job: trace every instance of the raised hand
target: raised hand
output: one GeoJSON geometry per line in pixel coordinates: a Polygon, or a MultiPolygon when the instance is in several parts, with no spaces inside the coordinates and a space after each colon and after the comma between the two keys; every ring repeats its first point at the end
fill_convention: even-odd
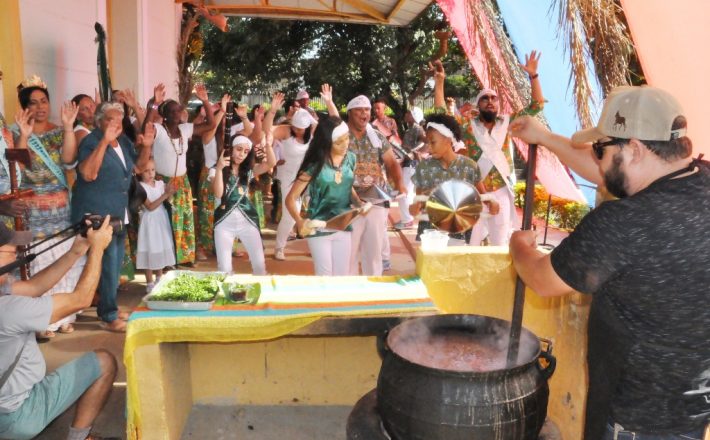
{"type": "Polygon", "coordinates": [[[517,137],[530,144],[545,144],[544,139],[550,132],[540,121],[533,117],[529,116],[522,116],[513,120],[509,125],[509,129],[514,137],[517,137]]]}
{"type": "Polygon", "coordinates": [[[29,109],[25,109],[19,111],[16,115],[15,120],[20,130],[21,135],[25,137],[29,137],[33,131],[33,127],[34,119],[30,110],[29,109]]]}
{"type": "Polygon", "coordinates": [[[322,99],[326,102],[331,102],[333,101],[332,88],[329,84],[325,83],[321,86],[321,94],[320,92],[322,99]]]}
{"type": "Polygon", "coordinates": [[[216,164],[216,169],[220,170],[226,167],[230,167],[231,158],[227,156],[225,156],[223,152],[219,157],[216,164]]]}
{"type": "Polygon", "coordinates": [[[71,101],[66,101],[61,108],[61,121],[65,130],[73,130],[73,124],[78,114],[78,107],[75,103],[71,101]]]}
{"type": "Polygon", "coordinates": [[[207,90],[204,84],[200,83],[199,83],[195,85],[194,90],[195,95],[203,102],[208,102],[209,100],[207,90]]]}
{"type": "Polygon", "coordinates": [[[134,109],[138,107],[138,103],[134,93],[132,89],[128,88],[122,91],[124,96],[125,103],[131,108],[134,109]]]}
{"type": "Polygon", "coordinates": [[[111,120],[108,125],[104,132],[103,139],[109,144],[114,142],[118,137],[121,133],[122,129],[122,125],[120,120],[111,120]]]}
{"type": "Polygon", "coordinates": [[[446,78],[446,74],[441,60],[437,59],[432,62],[429,62],[429,68],[433,75],[435,80],[442,80],[442,81],[446,78]]]}
{"type": "Polygon", "coordinates": [[[241,103],[237,106],[235,111],[239,118],[243,120],[247,118],[248,108],[245,104],[241,103]]]}
{"type": "Polygon", "coordinates": [[[136,143],[145,146],[152,146],[155,139],[156,131],[155,127],[153,123],[148,122],[145,126],[143,133],[138,135],[136,143]]]}
{"type": "Polygon", "coordinates": [[[534,50],[530,54],[526,54],[525,59],[525,64],[520,64],[521,68],[531,77],[537,74],[539,60],[542,53],[534,50]]]}
{"type": "Polygon", "coordinates": [[[271,103],[271,106],[270,111],[274,113],[275,113],[282,108],[285,98],[285,97],[284,93],[280,92],[276,92],[273,96],[271,103]]]}
{"type": "Polygon", "coordinates": [[[160,105],[165,99],[166,94],[165,85],[162,83],[160,83],[154,87],[153,104],[158,105],[160,105]]]}
{"type": "Polygon", "coordinates": [[[220,107],[223,112],[226,112],[227,106],[227,105],[231,100],[231,95],[227,94],[224,94],[220,101],[220,107]]]}

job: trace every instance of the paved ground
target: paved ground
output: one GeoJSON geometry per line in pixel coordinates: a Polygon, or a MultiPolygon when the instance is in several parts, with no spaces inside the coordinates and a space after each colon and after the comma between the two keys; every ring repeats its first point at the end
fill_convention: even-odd
{"type": "MultiPolygon", "coordinates": [[[[41,348],[47,362],[48,371],[52,371],[82,353],[97,348],[107,349],[119,359],[119,371],[110,400],[95,423],[95,432],[101,435],[125,438],[125,369],[122,363],[124,338],[122,334],[111,333],[101,329],[94,308],[87,310],[78,317],[75,332],[71,334],[60,334],[49,342],[41,344],[41,348]]],[[[277,261],[273,259],[273,228],[264,232],[267,271],[272,274],[314,274],[306,240],[296,240],[288,243],[286,253],[287,261],[277,261]]],[[[406,274],[414,272],[415,264],[412,251],[419,245],[414,241],[415,231],[411,230],[401,233],[390,230],[389,235],[392,254],[392,270],[386,274],[406,274]]],[[[145,292],[145,281],[143,275],[138,275],[135,280],[124,285],[118,295],[119,307],[123,310],[129,310],[137,305],[145,292]]],[[[73,417],[73,409],[70,409],[46,428],[36,439],[49,440],[59,440],[64,439],[73,417]]],[[[250,272],[250,267],[247,257],[234,258],[234,271],[243,273],[250,272]]],[[[198,263],[194,270],[207,271],[216,269],[216,260],[212,258],[207,261],[198,263]]],[[[555,230],[549,231],[547,243],[557,244],[567,233],[555,230]]],[[[398,221],[399,212],[396,207],[390,210],[390,218],[392,222],[398,221]]],[[[544,223],[538,225],[542,242],[544,223]]],[[[287,436],[276,436],[275,438],[294,438],[287,436]]],[[[201,438],[192,435],[184,438],[201,438]]],[[[233,438],[218,436],[209,438],[233,438]]]]}

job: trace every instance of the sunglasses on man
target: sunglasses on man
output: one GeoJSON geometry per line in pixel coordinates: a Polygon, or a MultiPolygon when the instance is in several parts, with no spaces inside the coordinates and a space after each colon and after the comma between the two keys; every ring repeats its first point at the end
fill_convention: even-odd
{"type": "Polygon", "coordinates": [[[617,145],[621,148],[627,141],[626,139],[612,138],[611,140],[602,142],[595,142],[591,145],[596,158],[599,160],[602,160],[604,153],[605,148],[613,145],[617,145]]]}

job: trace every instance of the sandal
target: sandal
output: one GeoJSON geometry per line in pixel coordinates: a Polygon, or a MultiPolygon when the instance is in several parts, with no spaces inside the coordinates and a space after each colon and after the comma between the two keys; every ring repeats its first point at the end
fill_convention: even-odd
{"type": "Polygon", "coordinates": [[[74,332],[75,330],[74,326],[70,323],[60,326],[60,327],[58,330],[58,332],[64,334],[68,334],[74,332]]]}
{"type": "Polygon", "coordinates": [[[108,331],[119,333],[126,333],[127,322],[121,319],[117,319],[109,323],[105,322],[100,323],[101,328],[108,331]]]}
{"type": "Polygon", "coordinates": [[[132,312],[119,311],[118,314],[118,319],[124,320],[124,321],[128,320],[132,312]]]}

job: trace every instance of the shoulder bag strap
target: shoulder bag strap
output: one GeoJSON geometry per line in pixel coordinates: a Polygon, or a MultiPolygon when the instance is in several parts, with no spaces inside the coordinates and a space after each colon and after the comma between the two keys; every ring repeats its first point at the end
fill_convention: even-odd
{"type": "Polygon", "coordinates": [[[13,362],[0,378],[0,390],[4,386],[14,370],[20,359],[23,351],[27,343],[27,339],[26,339],[13,362]]]}

